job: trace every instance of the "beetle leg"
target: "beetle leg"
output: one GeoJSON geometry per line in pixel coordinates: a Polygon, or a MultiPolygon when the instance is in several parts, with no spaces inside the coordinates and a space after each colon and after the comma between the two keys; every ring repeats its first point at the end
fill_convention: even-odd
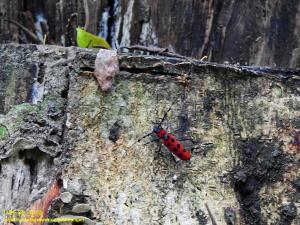
{"type": "Polygon", "coordinates": [[[158,142],[159,140],[159,138],[154,138],[154,139],[150,141],[145,143],[144,145],[147,145],[153,142],[158,142]]]}
{"type": "Polygon", "coordinates": [[[184,141],[190,141],[193,143],[191,144],[196,144],[196,142],[190,137],[184,137],[176,139],[181,142],[184,141]]]}
{"type": "Polygon", "coordinates": [[[179,163],[177,162],[181,161],[175,154],[171,152],[172,156],[173,159],[175,163],[179,163]]]}

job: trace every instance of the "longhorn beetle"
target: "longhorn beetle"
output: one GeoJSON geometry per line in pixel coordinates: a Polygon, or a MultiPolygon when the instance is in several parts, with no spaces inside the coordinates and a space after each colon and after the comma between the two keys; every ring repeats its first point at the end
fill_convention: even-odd
{"type": "Polygon", "coordinates": [[[172,133],[168,133],[164,128],[163,130],[162,124],[166,118],[167,117],[167,113],[171,110],[171,106],[165,113],[163,117],[159,123],[153,127],[153,128],[152,132],[149,133],[140,138],[137,142],[139,142],[143,139],[153,134],[155,134],[158,138],[162,140],[162,142],[168,149],[171,152],[175,155],[180,159],[186,161],[190,160],[190,152],[184,148],[184,147],[180,142],[180,141],[176,139],[174,135],[172,133]]]}

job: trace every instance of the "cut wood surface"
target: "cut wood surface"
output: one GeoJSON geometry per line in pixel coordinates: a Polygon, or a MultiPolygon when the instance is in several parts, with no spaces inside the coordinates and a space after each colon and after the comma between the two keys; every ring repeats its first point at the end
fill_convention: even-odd
{"type": "Polygon", "coordinates": [[[190,58],[180,58],[154,55],[118,54],[120,71],[116,76],[110,92],[103,94],[93,74],[97,50],[33,45],[0,45],[0,212],[6,209],[29,209],[38,199],[42,199],[58,176],[63,180],[60,196],[52,202],[48,217],[65,217],[84,218],[87,224],[198,224],[238,224],[299,224],[300,148],[300,105],[299,92],[300,75],[298,69],[276,69],[268,67],[248,67],[201,62],[190,58]],[[153,137],[146,138],[137,143],[138,139],[153,129],[153,122],[158,122],[171,105],[172,107],[163,126],[178,137],[191,137],[194,142],[184,141],[186,148],[191,149],[191,161],[177,161],[161,143],[154,142],[146,145],[153,137]],[[206,209],[205,202],[209,206],[210,212],[206,209]]]}

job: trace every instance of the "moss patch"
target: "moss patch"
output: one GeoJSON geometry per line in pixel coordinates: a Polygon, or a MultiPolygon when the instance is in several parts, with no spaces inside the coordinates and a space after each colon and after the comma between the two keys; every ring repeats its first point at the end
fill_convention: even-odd
{"type": "Polygon", "coordinates": [[[0,140],[3,139],[5,139],[8,135],[8,131],[6,127],[2,125],[0,125],[0,140]]]}

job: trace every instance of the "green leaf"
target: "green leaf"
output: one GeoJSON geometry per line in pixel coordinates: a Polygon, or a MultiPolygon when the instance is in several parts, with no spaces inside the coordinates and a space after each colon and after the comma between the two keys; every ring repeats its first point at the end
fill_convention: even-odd
{"type": "Polygon", "coordinates": [[[78,27],[76,30],[77,30],[77,43],[79,47],[86,48],[91,48],[100,46],[105,48],[110,49],[111,47],[104,38],[99,37],[92,34],[78,27]]]}

